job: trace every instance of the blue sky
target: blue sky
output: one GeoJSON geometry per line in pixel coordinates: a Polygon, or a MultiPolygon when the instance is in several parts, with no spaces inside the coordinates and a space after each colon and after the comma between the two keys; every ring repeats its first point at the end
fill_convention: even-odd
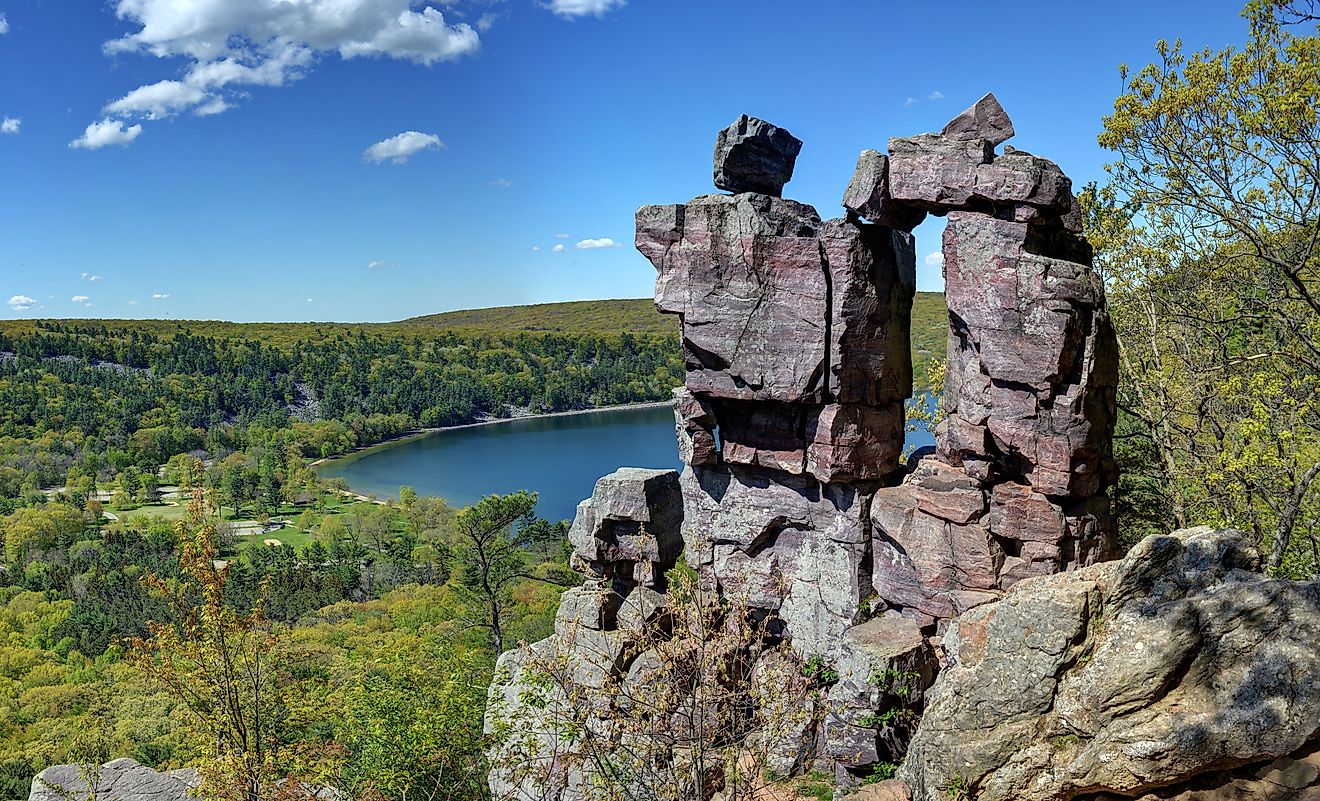
{"type": "MultiPolygon", "coordinates": [[[[1106,156],[1094,140],[1120,88],[1116,65],[1150,62],[1157,39],[1182,37],[1189,46],[1220,46],[1244,39],[1237,2],[895,2],[831,0],[810,4],[763,0],[233,0],[0,0],[0,300],[6,317],[162,317],[199,319],[383,321],[459,308],[651,294],[654,271],[631,246],[635,207],[712,192],[710,159],[715,133],[743,112],[779,123],[806,142],[785,195],[815,205],[824,217],[833,216],[860,149],[884,149],[887,137],[935,130],[986,91],[995,91],[1019,131],[1012,145],[1056,160],[1078,185],[1101,177],[1106,156]]],[[[920,288],[940,289],[939,265],[923,258],[938,250],[939,220],[917,229],[920,288]]]]}

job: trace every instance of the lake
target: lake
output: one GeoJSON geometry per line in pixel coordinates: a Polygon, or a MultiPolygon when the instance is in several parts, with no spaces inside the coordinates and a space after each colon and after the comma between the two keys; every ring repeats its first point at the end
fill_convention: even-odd
{"type": "MultiPolygon", "coordinates": [[[[320,466],[317,473],[325,477],[343,477],[356,493],[397,499],[400,486],[409,485],[420,494],[445,497],[453,507],[463,507],[490,493],[507,493],[523,489],[539,492],[538,515],[551,520],[572,519],[578,502],[590,496],[596,479],[623,466],[681,469],[676,448],[673,411],[668,406],[613,409],[566,416],[523,418],[491,425],[445,430],[376,448],[320,466]]],[[[916,446],[934,443],[930,435],[924,432],[909,437],[916,446]]]]}

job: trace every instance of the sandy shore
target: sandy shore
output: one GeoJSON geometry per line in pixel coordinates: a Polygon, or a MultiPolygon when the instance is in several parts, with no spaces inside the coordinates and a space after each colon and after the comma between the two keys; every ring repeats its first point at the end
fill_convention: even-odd
{"type": "MultiPolygon", "coordinates": [[[[366,451],[429,435],[436,432],[473,428],[505,424],[522,420],[573,416],[629,409],[659,408],[672,406],[672,401],[651,402],[620,404],[585,409],[537,414],[521,414],[503,418],[495,418],[469,423],[451,426],[414,429],[401,435],[368,445],[360,446],[349,452],[319,459],[310,463],[311,468],[360,454],[366,451]]],[[[361,500],[370,500],[362,496],[361,500]]]]}

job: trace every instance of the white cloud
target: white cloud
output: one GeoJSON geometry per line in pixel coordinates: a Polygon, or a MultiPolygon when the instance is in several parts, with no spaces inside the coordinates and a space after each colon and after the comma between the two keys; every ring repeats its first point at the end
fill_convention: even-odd
{"type": "Polygon", "coordinates": [[[566,233],[558,233],[554,236],[559,239],[566,239],[570,238],[570,234],[566,233]]]}
{"type": "Polygon", "coordinates": [[[81,280],[85,280],[91,282],[97,282],[103,279],[100,275],[91,273],[83,272],[80,277],[81,280]]]}
{"type": "Polygon", "coordinates": [[[374,163],[378,163],[388,160],[395,164],[403,164],[413,155],[427,149],[442,149],[446,147],[437,136],[414,131],[407,131],[371,145],[363,153],[364,160],[374,163]]]}
{"type": "Polygon", "coordinates": [[[159,300],[165,300],[171,298],[170,294],[166,293],[155,293],[152,295],[152,299],[159,300]]]}
{"type": "Polygon", "coordinates": [[[85,303],[89,301],[91,297],[84,295],[76,295],[71,297],[71,302],[76,303],[85,303]]]}
{"type": "Polygon", "coordinates": [[[69,143],[69,147],[94,150],[113,145],[126,146],[137,138],[142,133],[142,126],[137,124],[127,127],[119,120],[104,119],[99,122],[88,125],[83,135],[69,143]]]}
{"type": "Polygon", "coordinates": [[[534,252],[538,252],[542,249],[539,245],[535,245],[530,249],[534,252]]]}
{"type": "Polygon", "coordinates": [[[222,113],[232,107],[225,99],[219,97],[215,97],[200,105],[196,106],[193,110],[194,115],[201,117],[210,116],[222,113]]]}
{"type": "Polygon", "coordinates": [[[552,249],[553,252],[558,253],[565,251],[565,246],[562,244],[556,244],[552,249]]]}
{"type": "Polygon", "coordinates": [[[306,301],[308,303],[313,303],[315,299],[311,298],[307,298],[306,301]]]}
{"type": "Polygon", "coordinates": [[[8,306],[15,311],[27,311],[36,307],[37,303],[33,298],[20,294],[12,296],[8,301],[8,306]]]}
{"type": "Polygon", "coordinates": [[[106,114],[157,119],[188,111],[204,117],[225,111],[244,95],[241,86],[281,86],[301,78],[320,56],[336,52],[342,59],[384,57],[429,65],[475,53],[480,47],[479,30],[487,30],[495,19],[487,14],[474,27],[465,22],[450,24],[436,5],[410,0],[252,0],[114,0],[115,15],[137,28],[133,32],[104,44],[106,54],[139,53],[165,59],[187,59],[181,79],[167,79],[141,86],[107,105],[106,114]]]}
{"type": "Polygon", "coordinates": [[[123,97],[106,105],[103,110],[107,114],[122,117],[139,115],[151,120],[172,116],[182,110],[196,106],[208,97],[203,90],[193,85],[175,80],[164,80],[156,83],[138,87],[123,97]]]}
{"type": "Polygon", "coordinates": [[[367,265],[367,269],[370,271],[376,271],[394,266],[393,262],[385,260],[372,260],[367,265]]]}
{"type": "Polygon", "coordinates": [[[928,100],[938,100],[943,99],[944,96],[941,91],[937,90],[933,90],[928,96],[928,100]]]}
{"type": "Polygon", "coordinates": [[[614,248],[620,246],[612,238],[606,237],[590,239],[581,240],[574,245],[575,249],[582,250],[593,249],[614,248]]]}
{"type": "Polygon", "coordinates": [[[9,29],[9,24],[4,14],[0,12],[0,35],[8,33],[9,29]]]}
{"type": "Polygon", "coordinates": [[[0,120],[0,133],[5,134],[17,134],[20,132],[21,122],[21,118],[11,118],[7,116],[0,120]]]}
{"type": "Polygon", "coordinates": [[[924,257],[923,261],[926,266],[942,266],[944,263],[944,253],[937,251],[929,254],[924,257]]]}
{"type": "Polygon", "coordinates": [[[133,306],[138,305],[139,301],[135,299],[131,299],[127,301],[127,305],[133,306]]]}
{"type": "Polygon", "coordinates": [[[590,15],[600,16],[613,9],[625,5],[625,0],[549,0],[547,7],[554,13],[565,18],[573,18],[590,15]]]}
{"type": "Polygon", "coordinates": [[[505,178],[500,178],[492,181],[489,183],[493,186],[504,188],[512,186],[514,182],[512,180],[505,178]]]}
{"type": "Polygon", "coordinates": [[[916,101],[916,99],[912,97],[907,97],[904,102],[904,107],[909,107],[913,105],[916,101]]]}
{"type": "Polygon", "coordinates": [[[497,18],[496,14],[486,13],[481,16],[476,23],[476,27],[479,32],[484,33],[488,31],[493,25],[497,18]]]}

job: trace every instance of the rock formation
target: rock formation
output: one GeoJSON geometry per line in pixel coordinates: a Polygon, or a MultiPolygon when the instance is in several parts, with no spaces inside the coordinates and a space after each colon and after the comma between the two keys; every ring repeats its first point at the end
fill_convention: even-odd
{"type": "Polygon", "coordinates": [[[120,758],[101,766],[69,764],[50,766],[33,779],[29,801],[63,801],[93,797],[101,801],[187,801],[190,797],[190,790],[200,785],[200,778],[195,770],[184,769],[160,773],[129,758],[120,758]]]}
{"type": "Polygon", "coordinates": [[[1320,585],[1263,578],[1258,554],[1242,532],[1201,528],[1145,539],[1124,558],[1070,573],[1021,581],[1001,599],[958,618],[945,636],[944,649],[950,661],[926,699],[925,713],[901,772],[917,799],[945,799],[949,787],[960,787],[979,801],[1092,798],[1287,798],[1310,786],[1309,798],[1320,797],[1320,738],[1320,585]]]}
{"type": "MultiPolygon", "coordinates": [[[[768,625],[765,655],[780,640],[829,676],[799,725],[770,744],[774,771],[830,770],[842,785],[904,755],[927,688],[935,683],[903,770],[917,801],[932,801],[975,787],[979,798],[1089,799],[1167,786],[1198,792],[1189,780],[1281,757],[1292,761],[1221,776],[1224,788],[1278,780],[1296,789],[1314,781],[1317,712],[1316,589],[1260,580],[1251,551],[1228,535],[1203,532],[1147,541],[1125,561],[1097,565],[1116,551],[1108,495],[1116,474],[1111,454],[1117,377],[1117,344],[1067,177],[1051,161],[1000,145],[1014,134],[1012,121],[989,94],[936,133],[889,140],[888,154],[863,150],[843,197],[844,219],[822,220],[814,208],[780,196],[801,144],[784,130],[744,115],[719,135],[715,152],[715,184],[734,193],[639,209],[635,245],[657,268],[656,308],[679,316],[687,376],[673,397],[682,473],[625,470],[602,479],[573,525],[574,564],[588,576],[586,585],[565,595],[553,638],[502,656],[488,721],[493,733],[517,718],[546,764],[541,772],[492,771],[496,798],[576,799],[588,779],[566,766],[576,744],[526,700],[527,664],[553,662],[567,679],[545,709],[573,710],[578,687],[644,688],[664,672],[655,652],[634,648],[643,632],[674,623],[664,575],[682,550],[703,594],[740,600],[768,625]],[[935,450],[903,463],[904,403],[913,393],[908,322],[915,288],[913,228],[928,214],[948,216],[943,245],[949,318],[948,362],[935,450]],[[1309,628],[1282,630],[1291,613],[1309,616],[1309,628]]],[[[580,713],[570,731],[611,730],[611,702],[580,713]]],[[[874,798],[907,798],[908,786],[894,781],[867,790],[874,798]]],[[[761,669],[756,653],[738,656],[761,669]]]]}

